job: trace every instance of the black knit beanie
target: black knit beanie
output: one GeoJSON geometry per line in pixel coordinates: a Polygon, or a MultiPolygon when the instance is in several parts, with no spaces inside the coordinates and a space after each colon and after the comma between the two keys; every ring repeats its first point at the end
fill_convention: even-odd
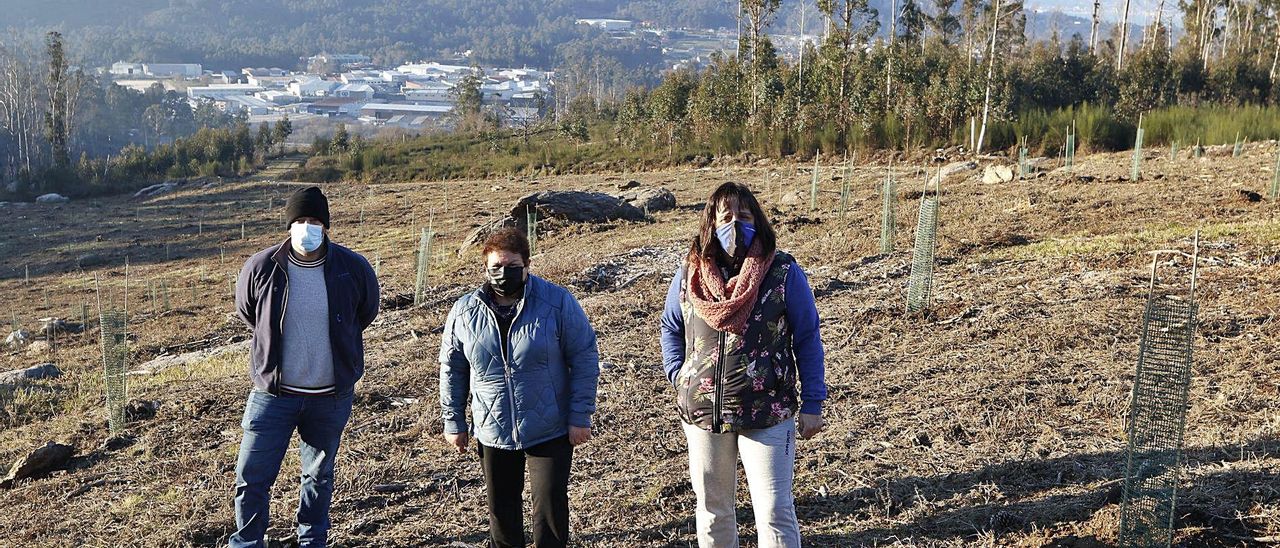
{"type": "Polygon", "coordinates": [[[285,207],[286,228],[292,225],[295,220],[301,217],[312,217],[321,220],[326,230],[330,225],[330,217],[327,199],[318,187],[313,186],[293,192],[288,198],[285,207]]]}

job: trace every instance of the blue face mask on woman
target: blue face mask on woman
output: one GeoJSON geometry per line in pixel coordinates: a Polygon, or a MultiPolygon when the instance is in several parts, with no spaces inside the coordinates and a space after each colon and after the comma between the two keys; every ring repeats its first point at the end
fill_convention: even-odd
{"type": "Polygon", "coordinates": [[[753,242],[755,234],[755,226],[751,223],[735,220],[735,221],[721,225],[716,228],[716,236],[725,252],[732,257],[745,256],[753,242]]]}

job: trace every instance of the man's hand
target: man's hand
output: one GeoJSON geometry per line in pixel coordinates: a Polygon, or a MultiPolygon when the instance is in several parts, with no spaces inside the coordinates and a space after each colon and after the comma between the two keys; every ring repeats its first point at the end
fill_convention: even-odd
{"type": "Polygon", "coordinates": [[[815,436],[825,428],[825,422],[821,415],[800,413],[798,421],[799,432],[801,439],[809,439],[815,436]]]}
{"type": "Polygon", "coordinates": [[[586,443],[592,439],[592,432],[590,427],[582,428],[584,427],[569,426],[569,440],[572,446],[576,447],[586,443]]]}
{"type": "Polygon", "coordinates": [[[446,440],[450,445],[454,446],[459,454],[466,454],[469,440],[469,435],[465,432],[461,433],[453,434],[446,433],[444,436],[446,440]]]}

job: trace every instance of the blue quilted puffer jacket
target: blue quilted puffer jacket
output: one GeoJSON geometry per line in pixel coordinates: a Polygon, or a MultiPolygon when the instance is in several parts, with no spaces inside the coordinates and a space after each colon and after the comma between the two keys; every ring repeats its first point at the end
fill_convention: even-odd
{"type": "Polygon", "coordinates": [[[497,319],[479,290],[463,296],[453,306],[445,325],[440,351],[440,390],[445,433],[471,432],[484,446],[512,450],[524,449],[568,434],[568,426],[589,427],[595,404],[599,371],[596,334],[576,299],[565,289],[530,274],[510,332],[509,342],[504,349],[497,319]],[[469,431],[464,407],[470,394],[473,426],[469,431]]]}

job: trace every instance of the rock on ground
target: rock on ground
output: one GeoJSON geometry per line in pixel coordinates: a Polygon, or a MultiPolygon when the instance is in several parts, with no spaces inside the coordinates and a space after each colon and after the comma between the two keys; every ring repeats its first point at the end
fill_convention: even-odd
{"type": "Polygon", "coordinates": [[[808,202],[807,193],[799,191],[790,191],[783,196],[781,204],[791,206],[801,205],[808,202]]]}
{"type": "Polygon", "coordinates": [[[457,251],[458,256],[462,256],[469,252],[471,248],[482,243],[490,234],[502,228],[523,226],[524,223],[517,223],[516,220],[509,216],[505,216],[490,221],[476,228],[465,238],[457,251]]]}
{"type": "Polygon", "coordinates": [[[69,198],[56,193],[48,193],[40,196],[36,198],[36,202],[39,203],[60,204],[70,202],[69,198]]]}
{"type": "Polygon", "coordinates": [[[1014,178],[1014,173],[1012,167],[1005,165],[990,165],[984,170],[983,179],[983,184],[998,184],[1011,182],[1014,178]]]}
{"type": "Polygon", "coordinates": [[[156,415],[160,405],[160,401],[150,400],[133,400],[128,402],[125,409],[126,422],[132,422],[154,418],[156,415]]]}
{"type": "Polygon", "coordinates": [[[176,355],[160,356],[142,364],[136,369],[128,373],[132,375],[141,375],[157,373],[173,367],[183,367],[193,362],[202,361],[226,353],[237,352],[241,353],[248,352],[250,341],[242,341],[225,345],[176,355]]]}
{"type": "Polygon", "coordinates": [[[143,199],[152,197],[169,192],[175,189],[179,186],[179,182],[175,181],[168,181],[148,186],[137,191],[133,196],[134,199],[143,199]]]}
{"type": "Polygon", "coordinates": [[[48,441],[46,445],[37,449],[25,457],[19,459],[11,466],[8,474],[0,482],[0,488],[10,488],[17,482],[24,479],[39,477],[47,474],[64,466],[74,454],[74,447],[48,441]]]}
{"type": "Polygon", "coordinates": [[[543,191],[527,195],[521,198],[511,210],[511,217],[518,220],[525,218],[530,207],[536,209],[539,219],[556,219],[576,223],[599,223],[617,220],[641,221],[645,219],[643,210],[632,205],[615,196],[603,193],[582,191],[543,191]]]}
{"type": "Polygon", "coordinates": [[[676,197],[671,191],[665,188],[647,188],[616,195],[627,203],[645,212],[652,213],[675,209],[677,205],[676,197]]]}
{"type": "Polygon", "coordinates": [[[27,345],[30,341],[31,337],[30,333],[24,330],[18,330],[10,333],[6,338],[4,342],[5,346],[12,348],[21,347],[27,345]]]}
{"type": "Polygon", "coordinates": [[[29,356],[39,356],[43,354],[48,354],[50,351],[50,346],[48,342],[44,340],[36,340],[29,343],[26,348],[26,351],[29,356]]]}
{"type": "Polygon", "coordinates": [[[59,377],[62,373],[53,363],[44,363],[26,368],[0,372],[0,389],[16,387],[26,383],[31,380],[59,377]]]}
{"type": "Polygon", "coordinates": [[[940,169],[937,175],[933,178],[931,182],[946,182],[950,177],[970,171],[976,170],[978,166],[974,161],[959,161],[948,164],[940,169]]]}

